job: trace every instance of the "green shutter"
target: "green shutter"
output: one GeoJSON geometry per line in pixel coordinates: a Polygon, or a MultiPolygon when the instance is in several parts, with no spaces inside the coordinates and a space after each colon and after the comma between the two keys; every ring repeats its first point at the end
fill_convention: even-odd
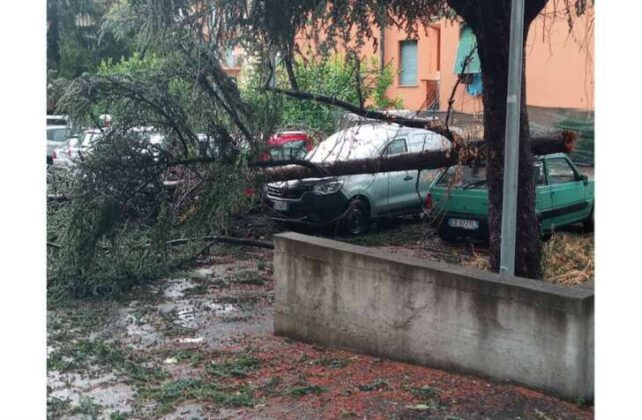
{"type": "Polygon", "coordinates": [[[480,73],[481,71],[479,57],[477,51],[475,51],[471,59],[465,69],[463,69],[464,62],[472,50],[476,47],[477,43],[476,38],[471,29],[466,26],[462,26],[460,33],[460,37],[454,69],[454,74],[461,74],[480,73]]]}

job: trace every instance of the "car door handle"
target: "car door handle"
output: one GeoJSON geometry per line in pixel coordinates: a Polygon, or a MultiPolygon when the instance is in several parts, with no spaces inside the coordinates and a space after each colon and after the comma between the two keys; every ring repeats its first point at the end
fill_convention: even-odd
{"type": "Polygon", "coordinates": [[[415,178],[414,177],[409,175],[407,175],[402,179],[405,181],[411,180],[415,178]]]}

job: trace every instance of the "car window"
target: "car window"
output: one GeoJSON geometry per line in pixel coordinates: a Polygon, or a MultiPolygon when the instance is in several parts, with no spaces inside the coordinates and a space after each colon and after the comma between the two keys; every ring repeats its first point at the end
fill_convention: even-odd
{"type": "Polygon", "coordinates": [[[554,158],[547,161],[548,173],[548,180],[550,184],[558,184],[572,182],[576,182],[576,176],[575,172],[566,159],[560,158],[554,158]]]}
{"type": "MultiPolygon", "coordinates": [[[[436,183],[435,186],[448,187],[477,188],[486,189],[486,169],[485,165],[480,165],[476,166],[453,166],[443,173],[436,183]]],[[[534,165],[535,177],[537,185],[545,185],[544,167],[542,161],[537,161],[534,165]]]]}
{"type": "Polygon", "coordinates": [[[466,187],[473,186],[477,188],[486,188],[486,166],[453,166],[446,171],[436,183],[437,186],[449,187],[466,187]]]}
{"type": "Polygon", "coordinates": [[[538,161],[534,163],[534,176],[536,184],[537,185],[544,185],[546,184],[546,180],[545,175],[543,162],[542,161],[538,161]]]}
{"type": "Polygon", "coordinates": [[[394,155],[404,153],[408,152],[407,151],[406,139],[404,138],[397,138],[399,139],[395,139],[387,146],[386,151],[386,155],[394,155]]]}
{"type": "Polygon", "coordinates": [[[275,147],[270,149],[270,155],[273,160],[303,159],[307,153],[306,145],[304,141],[293,141],[284,144],[279,147],[275,147]]]}
{"type": "Polygon", "coordinates": [[[66,141],[67,138],[69,133],[68,134],[68,129],[64,128],[59,128],[57,129],[47,129],[47,140],[58,142],[62,142],[66,141]]]}

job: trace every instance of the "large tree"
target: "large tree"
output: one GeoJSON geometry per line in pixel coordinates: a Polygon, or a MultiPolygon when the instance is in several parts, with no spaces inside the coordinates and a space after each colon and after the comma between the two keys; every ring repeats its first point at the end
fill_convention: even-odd
{"type": "MultiPolygon", "coordinates": [[[[217,144],[240,145],[252,153],[259,150],[275,125],[278,102],[269,99],[284,96],[336,106],[368,117],[391,119],[401,124],[417,127],[423,125],[420,121],[395,118],[365,108],[362,99],[351,103],[327,92],[303,91],[304,84],[298,83],[296,65],[305,65],[313,56],[328,57],[339,50],[358,67],[362,48],[369,42],[376,43],[377,25],[384,21],[415,34],[437,19],[455,17],[455,11],[469,24],[477,36],[485,88],[484,98],[485,146],[488,162],[491,240],[491,264],[497,270],[499,250],[503,167],[504,133],[510,0],[488,0],[481,2],[470,0],[345,0],[330,2],[317,0],[129,0],[121,3],[102,24],[104,34],[134,34],[140,57],[118,71],[83,75],[72,82],[62,101],[64,109],[76,119],[91,122],[98,113],[111,112],[120,115],[105,148],[99,148],[81,169],[87,173],[78,192],[82,198],[83,191],[101,191],[99,202],[94,195],[86,198],[98,217],[116,210],[110,229],[97,233],[87,227],[98,225],[95,218],[87,218],[86,205],[77,198],[71,201],[79,211],[70,213],[78,223],[64,223],[78,228],[63,235],[63,249],[74,260],[78,247],[86,247],[83,234],[88,232],[95,254],[88,253],[87,263],[70,273],[59,273],[56,281],[76,286],[75,279],[86,277],[88,267],[103,267],[96,262],[101,255],[112,255],[96,244],[99,237],[110,237],[115,229],[131,228],[135,219],[143,233],[158,223],[158,208],[169,206],[172,226],[184,229],[187,218],[192,220],[193,235],[224,233],[229,217],[220,217],[241,206],[235,198],[225,199],[222,192],[232,194],[231,180],[246,174],[248,155],[235,150],[204,158],[196,156],[199,144],[195,133],[204,133],[217,144]],[[151,124],[163,130],[168,146],[158,160],[148,159],[149,170],[143,167],[137,154],[126,160],[121,154],[137,152],[117,138],[117,133],[127,133],[129,128],[151,124]],[[265,83],[260,84],[265,98],[248,100],[225,72],[225,63],[230,49],[241,45],[265,83]],[[191,165],[201,181],[172,198],[166,199],[159,184],[155,194],[146,194],[151,177],[176,164],[191,165]],[[276,86],[272,81],[275,74],[280,78],[276,86]]],[[[525,105],[522,110],[516,274],[535,278],[540,277],[540,242],[536,219],[527,115],[525,105]]],[[[559,10],[570,17],[582,12],[585,5],[581,0],[570,5],[570,0],[548,0],[559,3],[559,10]]],[[[526,28],[545,5],[545,0],[527,0],[526,28]]],[[[364,82],[357,71],[352,81],[358,85],[364,82]]],[[[449,130],[440,127],[438,131],[456,138],[449,130]]],[[[60,267],[71,267],[69,260],[60,267]]]]}
{"type": "MultiPolygon", "coordinates": [[[[326,2],[291,2],[276,0],[255,1],[253,6],[255,23],[267,33],[266,39],[281,41],[271,45],[287,57],[291,57],[296,47],[281,39],[294,39],[295,34],[306,33],[318,48],[317,53],[323,53],[322,46],[339,42],[342,48],[358,52],[365,41],[377,35],[371,30],[382,20],[401,27],[412,33],[439,17],[452,16],[452,10],[471,27],[477,38],[484,88],[483,96],[484,112],[484,137],[486,142],[489,200],[490,260],[493,270],[498,271],[500,254],[504,144],[511,5],[511,0],[421,0],[401,1],[361,0],[326,2]],[[324,40],[317,37],[322,28],[327,36],[324,40]],[[304,21],[303,16],[312,18],[304,21]]],[[[539,223],[535,210],[535,186],[532,168],[533,157],[531,151],[527,109],[525,80],[522,74],[522,86],[517,223],[516,275],[534,278],[541,278],[541,244],[539,223]]],[[[557,14],[554,18],[563,19],[572,27],[574,17],[583,14],[588,6],[585,0],[526,0],[524,22],[524,40],[526,40],[531,23],[550,1],[555,3],[557,14]]],[[[293,80],[291,92],[281,92],[296,97],[311,98],[298,92],[297,83],[293,80]]],[[[353,107],[337,104],[353,111],[353,107]]],[[[316,98],[328,102],[328,98],[316,98]]]]}

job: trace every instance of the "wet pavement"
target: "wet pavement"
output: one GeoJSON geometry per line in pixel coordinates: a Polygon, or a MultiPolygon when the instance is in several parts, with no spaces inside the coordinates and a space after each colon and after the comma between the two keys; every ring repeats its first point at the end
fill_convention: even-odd
{"type": "Polygon", "coordinates": [[[273,335],[273,281],[271,268],[272,252],[268,250],[204,260],[185,273],[133,291],[128,297],[117,302],[78,302],[48,310],[48,418],[159,418],[176,419],[211,418],[473,418],[592,418],[592,409],[517,386],[494,383],[477,378],[300,343],[273,335]]]}

